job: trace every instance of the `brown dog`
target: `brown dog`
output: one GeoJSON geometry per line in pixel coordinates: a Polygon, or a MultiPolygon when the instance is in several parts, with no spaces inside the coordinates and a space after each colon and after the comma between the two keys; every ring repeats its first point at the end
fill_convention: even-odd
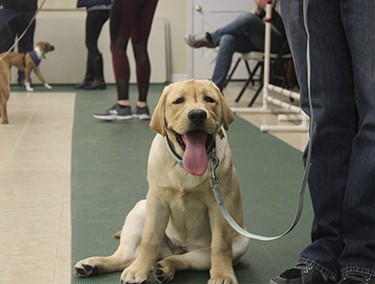
{"type": "Polygon", "coordinates": [[[146,199],[137,203],[127,216],[122,230],[118,250],[110,257],[92,257],[79,261],[75,266],[75,275],[83,277],[122,270],[121,283],[142,283],[148,278],[148,274],[152,271],[158,282],[167,282],[173,279],[176,271],[187,270],[210,271],[210,284],[233,284],[238,283],[232,266],[236,264],[247,249],[249,240],[232,230],[221,214],[210,185],[211,173],[209,165],[213,155],[220,159],[215,173],[220,181],[221,191],[227,209],[236,221],[243,227],[243,212],[238,177],[232,161],[231,153],[225,131],[233,119],[233,114],[219,90],[213,83],[207,80],[189,80],[172,84],[165,88],[152,117],[150,127],[158,133],[154,139],[149,153],[147,178],[149,183],[149,188],[146,199]]]}
{"type": "Polygon", "coordinates": [[[17,53],[13,52],[3,53],[0,54],[0,58],[8,63],[8,65],[17,67],[21,71],[25,71],[25,86],[27,91],[34,91],[30,84],[30,75],[32,70],[47,89],[53,88],[47,83],[45,79],[42,75],[38,67],[39,63],[44,57],[46,53],[54,50],[54,46],[47,42],[41,42],[43,41],[37,43],[36,47],[32,51],[25,53],[17,53]]]}
{"type": "Polygon", "coordinates": [[[7,102],[9,98],[10,94],[10,78],[11,80],[10,69],[8,63],[3,60],[0,59],[0,114],[1,124],[7,124],[9,123],[7,115],[7,102]]]}
{"type": "Polygon", "coordinates": [[[46,81],[38,68],[38,64],[39,64],[45,53],[55,50],[53,46],[47,42],[38,42],[36,46],[33,51],[26,53],[18,53],[12,52],[4,53],[0,53],[0,110],[1,124],[8,124],[9,122],[7,114],[7,102],[9,98],[10,94],[11,72],[10,68],[13,66],[17,67],[20,71],[25,71],[25,84],[27,91],[33,91],[30,85],[30,74],[32,70],[47,89],[51,89],[52,88],[46,81]]]}

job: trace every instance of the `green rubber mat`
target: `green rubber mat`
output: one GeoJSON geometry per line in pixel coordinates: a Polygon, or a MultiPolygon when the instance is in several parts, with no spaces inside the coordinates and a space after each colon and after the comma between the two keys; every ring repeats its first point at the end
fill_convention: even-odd
{"type": "MultiPolygon", "coordinates": [[[[91,116],[95,112],[104,110],[112,106],[115,99],[115,89],[111,85],[106,91],[78,92],[76,100],[72,147],[72,193],[71,197],[72,219],[72,267],[80,259],[95,255],[111,255],[118,246],[118,240],[112,238],[112,234],[121,229],[125,216],[138,200],[144,198],[147,192],[146,169],[148,151],[155,133],[149,129],[148,121],[133,120],[113,123],[97,121],[91,116]]],[[[303,171],[302,166],[301,153],[268,134],[261,133],[258,129],[237,116],[228,133],[235,165],[239,174],[247,228],[254,233],[269,235],[278,235],[288,228],[294,216],[303,171]]],[[[309,234],[312,216],[312,210],[308,199],[301,221],[293,232],[282,239],[270,242],[251,241],[247,252],[235,268],[236,274],[240,283],[268,283],[270,278],[296,263],[300,251],[309,241],[309,234]]],[[[177,273],[172,283],[207,283],[209,272],[184,271],[177,273]]],[[[90,284],[120,283],[120,272],[89,278],[77,278],[72,275],[71,283],[90,284]]],[[[151,86],[149,97],[149,106],[153,110],[164,86],[151,86]]],[[[136,89],[131,87],[131,95],[136,102],[136,89]]]]}

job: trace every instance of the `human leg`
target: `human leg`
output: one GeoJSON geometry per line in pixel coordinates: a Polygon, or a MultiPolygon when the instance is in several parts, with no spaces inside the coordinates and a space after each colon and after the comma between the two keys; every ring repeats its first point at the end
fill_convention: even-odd
{"type": "Polygon", "coordinates": [[[374,94],[375,86],[375,21],[373,16],[375,11],[375,3],[371,0],[362,1],[359,5],[353,1],[342,1],[341,10],[341,16],[350,51],[354,78],[354,88],[355,100],[358,116],[356,120],[357,125],[351,152],[345,192],[343,201],[342,232],[344,247],[339,259],[339,263],[342,275],[358,274],[375,277],[375,168],[375,98],[374,94]],[[351,8],[356,4],[361,12],[355,11],[351,8]],[[364,40],[358,41],[358,37],[364,40]]]}
{"type": "Polygon", "coordinates": [[[31,25],[30,26],[24,35],[20,40],[18,44],[18,52],[24,53],[25,52],[33,50],[34,46],[34,38],[36,23],[34,19],[33,21],[34,11],[25,11],[23,12],[18,12],[17,21],[17,35],[19,36],[24,33],[28,26],[31,21],[32,21],[31,25]]]}
{"type": "Polygon", "coordinates": [[[94,113],[94,117],[98,119],[110,121],[115,120],[127,120],[133,118],[129,100],[129,91],[130,69],[129,63],[126,51],[129,39],[131,35],[133,28],[135,16],[134,10],[135,11],[137,4],[135,0],[113,0],[110,16],[110,48],[112,56],[112,61],[114,73],[116,81],[117,93],[117,101],[115,105],[103,112],[94,113]]]}
{"type": "Polygon", "coordinates": [[[104,80],[103,69],[103,61],[102,56],[98,48],[98,39],[100,35],[103,26],[109,17],[109,10],[95,10],[87,12],[86,27],[86,36],[85,40],[88,51],[88,69],[86,70],[86,74],[91,71],[92,80],[82,88],[93,90],[91,89],[105,89],[106,85],[104,80]]]}
{"type": "Polygon", "coordinates": [[[14,43],[16,36],[17,31],[16,30],[16,13],[11,9],[5,8],[7,7],[2,6],[0,9],[0,39],[1,37],[0,44],[0,52],[5,52],[9,50],[12,46],[14,43]]]}
{"type": "Polygon", "coordinates": [[[131,0],[114,0],[112,3],[112,8],[110,18],[110,34],[111,40],[110,47],[112,55],[112,60],[116,82],[117,92],[117,104],[124,106],[129,106],[129,91],[130,67],[128,57],[126,51],[130,37],[132,33],[136,15],[135,13],[137,5],[137,1],[131,0]]]}
{"type": "Polygon", "coordinates": [[[134,116],[139,118],[141,120],[146,120],[150,119],[150,113],[147,104],[147,97],[149,88],[150,80],[151,66],[147,46],[153,19],[158,0],[150,0],[146,1],[142,1],[138,7],[133,31],[131,38],[136,67],[136,74],[138,93],[138,100],[135,107],[134,116]]]}
{"type": "MultiPolygon", "coordinates": [[[[264,51],[265,33],[265,22],[253,13],[243,13],[234,20],[227,25],[211,33],[212,42],[216,45],[220,45],[221,37],[226,34],[229,34],[236,37],[246,38],[249,43],[251,43],[253,50],[260,51],[264,51]]],[[[285,40],[280,34],[272,30],[271,41],[271,52],[277,53],[281,48],[284,44],[285,40]]]]}
{"type": "Polygon", "coordinates": [[[134,55],[136,64],[136,72],[138,91],[139,95],[138,100],[138,107],[146,106],[148,90],[149,88],[151,67],[148,52],[147,46],[154,15],[158,1],[159,0],[148,0],[143,2],[138,8],[137,14],[136,23],[134,27],[133,33],[131,37],[133,50],[134,55]]]}
{"type": "MultiPolygon", "coordinates": [[[[248,42],[252,44],[254,50],[263,50],[264,48],[265,26],[264,22],[257,16],[252,13],[244,13],[239,15],[236,19],[224,26],[212,32],[207,32],[202,35],[197,34],[191,35],[186,35],[185,40],[190,47],[198,48],[203,47],[213,48],[219,46],[221,41],[222,36],[229,34],[237,38],[247,38],[248,42]]],[[[276,42],[279,35],[275,33],[274,37],[276,42]]]]}
{"type": "MultiPolygon", "coordinates": [[[[218,54],[216,60],[215,66],[212,77],[212,81],[222,90],[224,87],[231,64],[233,55],[236,51],[243,53],[249,52],[252,50],[256,50],[256,47],[251,40],[247,37],[247,33],[244,28],[247,27],[247,22],[255,22],[262,21],[252,13],[243,13],[233,21],[227,25],[217,30],[210,34],[212,42],[215,46],[219,46],[218,54]]],[[[264,24],[261,25],[263,30],[257,31],[264,34],[264,24]]],[[[264,45],[264,38],[263,40],[263,47],[264,45]]]]}
{"type": "MultiPolygon", "coordinates": [[[[336,281],[340,278],[339,260],[344,244],[342,238],[343,201],[344,197],[352,144],[356,129],[357,112],[355,108],[353,77],[350,54],[340,16],[340,1],[309,0],[307,17],[310,36],[311,82],[311,96],[314,115],[314,124],[310,132],[312,147],[311,167],[308,181],[314,210],[314,217],[311,236],[312,242],[301,252],[299,264],[307,265],[336,281]]],[[[304,111],[310,114],[307,86],[306,42],[307,38],[303,23],[303,0],[297,1],[285,1],[281,2],[282,17],[287,30],[289,42],[296,65],[296,70],[301,89],[301,104],[304,111]]]]}
{"type": "MultiPolygon", "coordinates": [[[[217,30],[210,34],[213,44],[220,47],[218,53],[216,64],[212,78],[212,79],[221,90],[225,85],[226,79],[231,65],[233,53],[236,52],[243,53],[247,53],[251,51],[264,51],[265,33],[265,24],[259,17],[252,13],[243,13],[233,21],[227,25],[217,30]]],[[[272,30],[271,33],[271,52],[278,53],[285,43],[285,39],[278,33],[272,30]]]]}
{"type": "Polygon", "coordinates": [[[86,47],[88,51],[86,62],[86,69],[85,76],[82,82],[74,86],[75,89],[80,89],[85,87],[92,83],[94,77],[93,70],[93,63],[92,56],[90,56],[90,52],[91,40],[89,40],[89,34],[91,34],[91,30],[90,28],[94,18],[93,18],[91,13],[88,11],[86,16],[85,29],[85,41],[86,47]]]}
{"type": "Polygon", "coordinates": [[[212,81],[218,86],[221,91],[224,88],[229,70],[231,65],[232,60],[234,52],[247,53],[256,48],[244,37],[238,37],[228,34],[221,36],[220,45],[218,52],[212,77],[212,81]]]}
{"type": "MultiPolygon", "coordinates": [[[[117,104],[103,113],[97,113],[93,116],[99,119],[110,120],[129,119],[133,117],[130,106],[129,97],[129,90],[130,68],[128,58],[126,51],[130,37],[136,34],[135,29],[135,24],[136,18],[140,12],[139,8],[143,1],[133,0],[113,0],[110,21],[111,47],[112,59],[116,81],[117,91],[117,104]]],[[[139,116],[140,119],[148,118],[150,117],[146,102],[141,102],[145,105],[139,105],[136,111],[139,116]]],[[[141,18],[140,23],[138,23],[138,27],[147,27],[147,18],[141,18]]],[[[156,7],[157,0],[146,1],[152,3],[156,2],[152,15],[152,17],[156,7]]],[[[136,58],[141,57],[137,54],[133,42],[133,47],[136,58]]],[[[148,40],[148,34],[146,38],[148,40]]]]}
{"type": "MultiPolygon", "coordinates": [[[[35,19],[33,20],[34,15],[35,11],[21,11],[23,12],[17,11],[17,21],[16,25],[17,31],[17,36],[21,36],[24,32],[23,36],[18,43],[18,52],[24,53],[33,50],[34,46],[34,37],[36,24],[35,19]],[[28,24],[32,21],[31,25],[28,28],[28,24]]],[[[25,75],[24,71],[18,71],[18,82],[20,85],[24,85],[25,75]]]]}

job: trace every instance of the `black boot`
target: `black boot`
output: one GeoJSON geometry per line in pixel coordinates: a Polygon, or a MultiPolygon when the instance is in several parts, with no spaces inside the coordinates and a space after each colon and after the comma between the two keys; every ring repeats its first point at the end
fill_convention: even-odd
{"type": "Polygon", "coordinates": [[[87,90],[102,89],[106,89],[106,84],[104,80],[103,69],[103,62],[102,55],[100,54],[96,56],[95,55],[93,62],[94,80],[88,85],[83,88],[87,90]]]}
{"type": "Polygon", "coordinates": [[[75,89],[82,89],[89,85],[93,82],[94,78],[94,74],[93,67],[94,59],[93,57],[88,55],[87,57],[86,72],[84,80],[80,83],[74,86],[75,89]]]}

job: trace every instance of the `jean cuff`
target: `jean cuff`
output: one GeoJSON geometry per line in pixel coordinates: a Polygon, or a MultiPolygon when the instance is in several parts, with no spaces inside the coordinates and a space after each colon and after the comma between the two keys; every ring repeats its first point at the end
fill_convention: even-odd
{"type": "Polygon", "coordinates": [[[335,282],[339,281],[340,277],[339,273],[334,272],[320,264],[314,260],[309,259],[305,258],[300,258],[300,259],[297,265],[302,265],[304,264],[312,267],[318,271],[331,280],[335,282]]]}
{"type": "Polygon", "coordinates": [[[356,273],[371,277],[375,277],[375,272],[373,269],[369,268],[365,268],[364,266],[354,265],[349,265],[351,266],[346,266],[340,270],[342,275],[347,274],[356,273]]]}

